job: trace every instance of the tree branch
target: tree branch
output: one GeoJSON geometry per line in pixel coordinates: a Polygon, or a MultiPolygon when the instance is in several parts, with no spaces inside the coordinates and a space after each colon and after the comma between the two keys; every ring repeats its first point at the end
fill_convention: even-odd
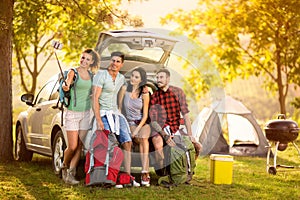
{"type": "Polygon", "coordinates": [[[72,0],[76,5],[80,12],[91,20],[94,21],[96,21],[90,16],[89,15],[89,14],[84,12],[81,7],[76,0],[72,0]]]}
{"type": "Polygon", "coordinates": [[[46,40],[38,52],[39,55],[42,51],[43,53],[44,48],[45,50],[46,45],[48,45],[52,39],[53,40],[55,37],[55,33],[54,35],[50,37],[50,38],[46,40]]]}
{"type": "Polygon", "coordinates": [[[52,51],[50,54],[44,62],[38,72],[39,75],[44,68],[54,53],[52,51]]]}
{"type": "Polygon", "coordinates": [[[15,49],[17,58],[17,60],[19,71],[21,78],[21,84],[25,91],[26,92],[28,92],[28,89],[26,85],[24,80],[23,69],[21,63],[22,57],[21,59],[20,52],[19,48],[16,47],[15,49]]]}
{"type": "Polygon", "coordinates": [[[21,55],[22,59],[24,62],[26,68],[30,74],[31,75],[33,75],[33,72],[30,68],[26,58],[26,55],[23,54],[22,50],[19,50],[21,55]]]}

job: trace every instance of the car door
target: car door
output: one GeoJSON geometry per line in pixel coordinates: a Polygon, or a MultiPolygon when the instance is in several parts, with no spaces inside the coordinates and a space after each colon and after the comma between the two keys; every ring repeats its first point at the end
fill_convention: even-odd
{"type": "Polygon", "coordinates": [[[58,84],[58,78],[51,78],[42,88],[39,92],[35,99],[34,104],[28,111],[28,130],[29,148],[43,154],[51,155],[51,133],[53,125],[53,118],[59,114],[60,110],[54,108],[57,103],[58,99],[58,90],[57,92],[58,84]]]}

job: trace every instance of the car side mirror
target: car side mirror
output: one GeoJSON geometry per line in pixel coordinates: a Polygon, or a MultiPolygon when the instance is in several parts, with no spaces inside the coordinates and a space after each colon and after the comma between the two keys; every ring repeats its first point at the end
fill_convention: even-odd
{"type": "Polygon", "coordinates": [[[23,94],[21,97],[21,101],[26,103],[28,105],[32,106],[33,105],[34,95],[32,94],[27,93],[29,94],[23,94]]]}

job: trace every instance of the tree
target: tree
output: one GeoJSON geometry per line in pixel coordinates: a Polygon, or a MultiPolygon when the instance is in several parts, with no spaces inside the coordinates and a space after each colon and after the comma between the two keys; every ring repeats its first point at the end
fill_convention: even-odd
{"type": "Polygon", "coordinates": [[[13,8],[14,0],[0,0],[0,7],[3,9],[0,9],[0,62],[1,69],[0,78],[0,95],[0,114],[1,118],[0,137],[0,162],[8,161],[13,159],[12,148],[12,86],[12,28],[13,12],[13,8]]]}
{"type": "MultiPolygon", "coordinates": [[[[167,15],[161,23],[176,22],[179,26],[178,30],[186,33],[192,38],[198,38],[203,33],[211,35],[215,42],[206,49],[216,64],[224,83],[232,80],[238,77],[246,78],[252,75],[259,76],[264,76],[265,80],[264,85],[266,89],[274,93],[277,92],[281,113],[286,114],[286,99],[290,85],[296,83],[299,87],[300,72],[299,74],[300,36],[300,16],[299,12],[300,8],[300,1],[296,0],[284,1],[286,0],[251,0],[247,1],[239,0],[226,0],[222,1],[200,0],[196,9],[188,12],[180,10],[167,15]]],[[[199,80],[199,76],[191,76],[189,80],[199,80]]],[[[195,85],[200,92],[202,87],[195,85]]]]}
{"type": "Polygon", "coordinates": [[[143,25],[142,21],[138,18],[131,18],[127,11],[119,10],[120,0],[108,0],[104,1],[94,0],[87,1],[81,0],[75,0],[49,1],[33,0],[29,1],[17,0],[14,9],[14,49],[17,65],[21,80],[21,84],[25,92],[34,94],[37,86],[38,77],[52,56],[53,52],[51,45],[52,39],[60,40],[64,45],[63,51],[65,52],[64,61],[70,61],[76,59],[78,55],[85,47],[94,47],[98,38],[99,32],[111,28],[118,28],[125,24],[128,25],[139,26],[143,25]]]}

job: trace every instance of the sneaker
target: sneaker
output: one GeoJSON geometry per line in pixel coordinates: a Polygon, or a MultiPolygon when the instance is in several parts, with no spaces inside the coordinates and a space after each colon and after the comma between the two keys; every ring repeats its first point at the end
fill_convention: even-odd
{"type": "Polygon", "coordinates": [[[74,176],[72,174],[72,170],[68,169],[70,170],[67,170],[67,174],[66,181],[64,181],[68,184],[75,185],[80,183],[80,181],[76,180],[74,176]]]}
{"type": "Polygon", "coordinates": [[[119,184],[115,185],[115,188],[120,189],[124,188],[123,187],[123,185],[119,184]]]}
{"type": "Polygon", "coordinates": [[[150,185],[150,178],[149,173],[142,173],[141,178],[141,185],[147,187],[151,186],[150,185]]]}
{"type": "Polygon", "coordinates": [[[135,187],[140,187],[140,183],[139,183],[134,180],[132,182],[132,186],[135,187]]]}

